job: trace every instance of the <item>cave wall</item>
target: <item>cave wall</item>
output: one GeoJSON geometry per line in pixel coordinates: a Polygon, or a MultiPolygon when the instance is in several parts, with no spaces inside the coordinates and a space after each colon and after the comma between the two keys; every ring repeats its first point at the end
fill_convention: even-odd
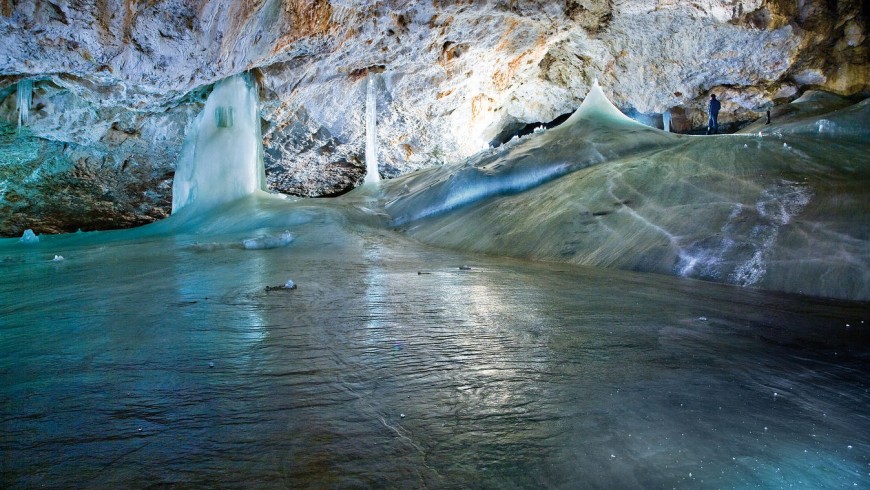
{"type": "Polygon", "coordinates": [[[723,100],[722,123],[753,120],[766,108],[792,100],[808,89],[822,89],[843,95],[866,94],[870,88],[866,1],[702,0],[689,3],[669,0],[462,1],[226,0],[133,0],[0,2],[0,119],[5,121],[0,152],[0,235],[20,235],[25,227],[51,232],[135,226],[167,215],[174,167],[183,138],[213,83],[239,71],[253,70],[260,85],[267,178],[271,190],[303,196],[338,195],[360,183],[364,175],[365,89],[368,73],[377,73],[380,174],[387,177],[468,157],[510,128],[553,119],[576,108],[596,78],[617,106],[627,111],[654,116],[671,109],[677,130],[689,131],[705,124],[705,102],[712,91],[723,100]],[[18,134],[14,86],[21,78],[35,80],[30,124],[18,134]],[[39,148],[22,157],[24,147],[39,148]]]}

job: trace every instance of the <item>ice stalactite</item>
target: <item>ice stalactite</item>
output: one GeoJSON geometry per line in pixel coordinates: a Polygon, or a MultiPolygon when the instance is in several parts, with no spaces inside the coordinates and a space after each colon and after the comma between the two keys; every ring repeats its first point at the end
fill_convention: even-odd
{"type": "Polygon", "coordinates": [[[27,79],[21,79],[17,85],[17,95],[16,99],[18,114],[18,128],[28,123],[29,117],[29,111],[32,100],[32,93],[33,89],[31,80],[27,79]]]}
{"type": "Polygon", "coordinates": [[[205,107],[193,124],[182,148],[173,184],[172,213],[186,206],[193,205],[202,210],[243,197],[265,188],[265,177],[259,109],[256,83],[246,74],[232,76],[219,82],[207,99],[205,107]]]}
{"type": "Polygon", "coordinates": [[[371,183],[375,184],[379,182],[380,178],[378,171],[377,146],[377,125],[376,121],[377,117],[377,74],[369,72],[367,82],[366,109],[366,147],[365,151],[366,167],[366,174],[364,183],[368,184],[371,183]]]}
{"type": "Polygon", "coordinates": [[[671,115],[670,110],[666,110],[662,115],[663,125],[663,130],[667,132],[671,131],[670,127],[671,119],[671,115]]]}

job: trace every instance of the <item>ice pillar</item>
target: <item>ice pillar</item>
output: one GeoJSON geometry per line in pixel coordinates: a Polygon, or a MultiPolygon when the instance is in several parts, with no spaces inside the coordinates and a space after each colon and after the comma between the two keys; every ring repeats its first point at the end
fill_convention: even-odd
{"type": "Polygon", "coordinates": [[[670,110],[671,109],[668,109],[662,114],[663,126],[664,131],[669,132],[670,132],[671,115],[670,110]]]}
{"type": "Polygon", "coordinates": [[[198,209],[204,210],[265,189],[265,177],[257,89],[256,84],[247,73],[232,76],[217,83],[208,98],[203,110],[194,122],[185,140],[177,166],[173,186],[172,213],[186,206],[194,206],[198,209]]]}
{"type": "Polygon", "coordinates": [[[18,114],[18,128],[20,129],[22,125],[27,125],[29,118],[29,110],[32,100],[32,81],[28,79],[23,79],[18,82],[17,87],[16,99],[18,114]]]}
{"type": "Polygon", "coordinates": [[[366,174],[364,183],[378,183],[380,179],[378,171],[377,148],[377,128],[376,123],[377,109],[376,74],[369,71],[367,82],[366,109],[366,147],[365,151],[366,167],[366,174]]]}

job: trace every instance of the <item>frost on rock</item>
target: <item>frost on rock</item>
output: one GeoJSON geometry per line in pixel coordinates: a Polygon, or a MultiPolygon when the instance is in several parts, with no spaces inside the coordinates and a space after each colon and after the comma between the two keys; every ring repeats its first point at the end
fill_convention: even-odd
{"type": "Polygon", "coordinates": [[[277,236],[270,236],[250,238],[243,241],[243,245],[245,249],[250,250],[268,249],[284,247],[288,245],[294,241],[294,236],[288,231],[286,231],[277,236]]]}

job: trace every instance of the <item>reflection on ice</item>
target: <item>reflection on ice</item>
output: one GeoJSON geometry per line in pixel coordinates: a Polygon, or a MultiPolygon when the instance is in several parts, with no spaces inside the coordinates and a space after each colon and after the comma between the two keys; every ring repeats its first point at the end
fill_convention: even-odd
{"type": "Polygon", "coordinates": [[[0,351],[0,442],[2,479],[11,486],[63,486],[134,487],[157,483],[187,486],[305,486],[313,481],[391,487],[417,486],[566,487],[585,480],[592,487],[743,487],[767,483],[824,488],[862,484],[868,458],[866,368],[868,310],[864,303],[833,302],[652,275],[528,262],[428,248],[394,233],[357,223],[352,204],[341,214],[330,204],[253,199],[224,210],[225,228],[213,222],[166,235],[119,232],[52,237],[31,248],[10,240],[0,242],[0,257],[21,256],[21,262],[3,261],[0,351]],[[246,236],[281,233],[286,225],[296,239],[286,247],[247,251],[239,245],[246,236]],[[58,268],[43,258],[60,254],[76,257],[58,268]],[[247,229],[235,222],[247,215],[257,217],[247,229]],[[308,216],[288,227],[285,215],[308,216]],[[272,220],[259,216],[258,206],[269,208],[272,220]],[[193,243],[234,244],[230,246],[194,247],[193,243]],[[300,288],[286,291],[289,276],[300,288]]]}

